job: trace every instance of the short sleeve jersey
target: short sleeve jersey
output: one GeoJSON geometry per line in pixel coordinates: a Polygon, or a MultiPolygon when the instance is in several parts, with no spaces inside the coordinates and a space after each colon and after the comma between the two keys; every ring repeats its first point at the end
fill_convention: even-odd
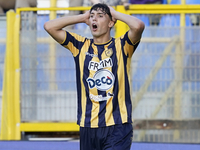
{"type": "Polygon", "coordinates": [[[133,44],[128,36],[128,32],[124,35],[118,38],[111,38],[108,42],[100,44],[94,43],[93,39],[86,38],[74,33],[66,32],[66,36],[65,40],[60,44],[70,50],[73,56],[75,61],[76,71],[76,75],[78,106],[78,110],[77,123],[82,127],[92,127],[90,128],[103,127],[118,124],[122,124],[127,122],[132,124],[132,106],[131,99],[130,86],[129,82],[130,78],[129,74],[132,54],[133,54],[139,43],[139,42],[133,44]]]}

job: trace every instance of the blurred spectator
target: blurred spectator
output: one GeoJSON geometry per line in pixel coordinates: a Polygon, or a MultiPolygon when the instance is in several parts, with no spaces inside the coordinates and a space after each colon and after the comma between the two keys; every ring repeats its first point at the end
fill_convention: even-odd
{"type": "Polygon", "coordinates": [[[96,3],[104,3],[110,6],[114,6],[126,3],[129,1],[127,0],[83,0],[83,6],[91,6],[96,3]]]}
{"type": "MultiPolygon", "coordinates": [[[[200,15],[198,14],[191,14],[190,17],[191,24],[194,26],[198,26],[200,22],[200,15]]],[[[200,0],[185,0],[185,3],[188,5],[196,5],[194,4],[199,5],[200,4],[200,0]]],[[[170,0],[170,4],[181,4],[181,0],[170,0]]]]}
{"type": "Polygon", "coordinates": [[[16,0],[15,7],[15,9],[23,7],[37,7],[37,0],[16,0]]]}
{"type": "MultiPolygon", "coordinates": [[[[200,22],[200,15],[198,14],[191,14],[190,16],[191,24],[194,26],[199,26],[200,22]]],[[[200,0],[186,0],[186,4],[189,5],[199,5],[200,4],[200,0]]]]}
{"type": "MultiPolygon", "coordinates": [[[[83,5],[83,0],[69,0],[69,7],[79,7],[83,5]]],[[[69,11],[69,13],[65,15],[68,15],[66,16],[71,15],[69,16],[73,15],[77,15],[83,13],[80,11],[69,11]]],[[[70,31],[74,29],[75,27],[75,25],[70,25],[64,28],[63,29],[70,31]]]]}
{"type": "MultiPolygon", "coordinates": [[[[129,0],[129,4],[164,4],[166,0],[129,0]]],[[[152,14],[154,15],[149,15],[150,26],[151,25],[159,25],[160,20],[161,16],[158,14],[152,14]]],[[[125,7],[129,6],[127,5],[127,3],[125,7]]]]}
{"type": "MultiPolygon", "coordinates": [[[[78,7],[83,5],[83,0],[69,0],[69,7],[78,7]]],[[[71,11],[70,10],[69,15],[77,15],[81,12],[79,11],[71,11]]]]}
{"type": "Polygon", "coordinates": [[[16,8],[15,7],[15,0],[0,0],[0,14],[3,14],[7,12],[8,10],[16,8]]]}
{"type": "Polygon", "coordinates": [[[192,26],[199,26],[200,19],[200,15],[198,14],[191,14],[190,17],[191,22],[192,26]]]}
{"type": "Polygon", "coordinates": [[[7,12],[8,10],[13,9],[19,8],[22,7],[36,7],[37,5],[37,0],[0,0],[0,14],[3,14],[7,12]]]}
{"type": "Polygon", "coordinates": [[[163,0],[129,0],[131,4],[163,4],[163,0]]]}

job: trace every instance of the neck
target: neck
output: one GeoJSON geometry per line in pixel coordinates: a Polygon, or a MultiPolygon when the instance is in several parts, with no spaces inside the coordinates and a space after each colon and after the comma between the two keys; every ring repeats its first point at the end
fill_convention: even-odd
{"type": "Polygon", "coordinates": [[[93,35],[93,37],[94,43],[98,44],[102,44],[107,42],[111,39],[110,32],[109,31],[105,33],[100,35],[101,36],[97,36],[93,35]]]}
{"type": "Polygon", "coordinates": [[[111,36],[108,36],[103,38],[101,37],[93,37],[94,41],[94,43],[98,44],[102,44],[108,42],[111,38],[111,36]]]}

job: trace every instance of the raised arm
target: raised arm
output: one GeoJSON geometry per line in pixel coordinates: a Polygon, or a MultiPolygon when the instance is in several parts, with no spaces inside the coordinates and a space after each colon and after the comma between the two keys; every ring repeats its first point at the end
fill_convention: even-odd
{"type": "Polygon", "coordinates": [[[63,42],[65,38],[65,31],[62,29],[65,27],[73,24],[80,23],[84,23],[88,24],[88,20],[90,15],[89,16],[89,11],[83,14],[71,16],[68,16],[54,19],[49,21],[44,24],[44,29],[59,43],[63,42]]]}
{"type": "Polygon", "coordinates": [[[139,41],[142,35],[142,33],[145,27],[144,23],[140,20],[133,16],[124,14],[117,11],[115,11],[115,9],[111,7],[110,8],[111,14],[113,18],[113,20],[119,20],[125,23],[129,26],[130,30],[129,29],[128,35],[131,40],[133,43],[133,44],[139,41]]]}

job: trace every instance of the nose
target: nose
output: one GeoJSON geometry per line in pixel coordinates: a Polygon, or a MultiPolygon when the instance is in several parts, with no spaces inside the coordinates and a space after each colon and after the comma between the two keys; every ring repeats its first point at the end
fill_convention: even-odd
{"type": "Polygon", "coordinates": [[[94,15],[92,19],[92,20],[96,20],[96,15],[94,15]]]}

